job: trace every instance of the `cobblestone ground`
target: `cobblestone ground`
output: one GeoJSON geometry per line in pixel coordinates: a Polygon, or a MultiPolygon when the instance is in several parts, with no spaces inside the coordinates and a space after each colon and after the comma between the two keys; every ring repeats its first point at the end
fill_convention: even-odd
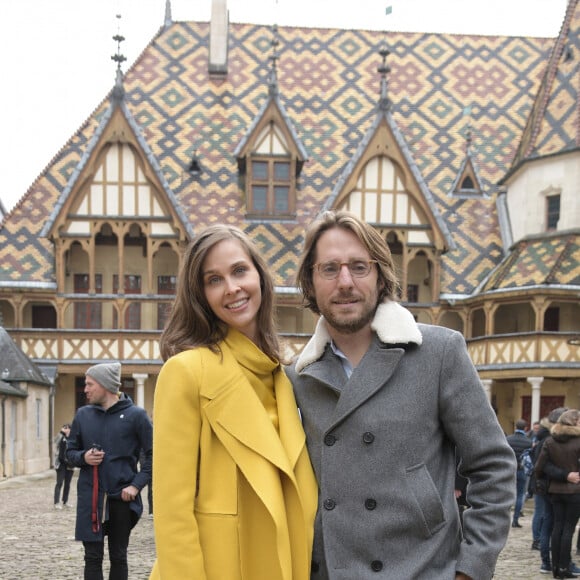
{"type": "MultiPolygon", "coordinates": [[[[32,476],[8,479],[0,482],[0,580],[83,580],[83,544],[74,541],[75,510],[54,510],[52,500],[55,478],[54,471],[32,476]]],[[[507,544],[500,557],[494,580],[506,580],[517,579],[538,580],[552,577],[539,574],[540,559],[539,552],[531,550],[531,523],[534,501],[528,501],[525,507],[525,516],[519,521],[524,526],[520,529],[511,529],[507,544]]],[[[132,532],[129,549],[129,580],[147,580],[155,556],[155,548],[153,534],[153,521],[144,516],[132,532]]],[[[72,483],[70,501],[76,504],[76,473],[72,483]]],[[[105,563],[107,559],[107,552],[105,548],[105,563]]]]}
{"type": "MultiPolygon", "coordinates": [[[[51,471],[33,476],[11,478],[0,482],[0,580],[83,580],[84,552],[82,543],[74,541],[75,509],[54,510],[53,505],[53,495],[56,472],[51,471]]],[[[153,521],[145,515],[132,531],[129,547],[129,580],[147,580],[155,557],[155,549],[153,533],[153,521]]],[[[69,501],[76,506],[77,471],[72,481],[69,501]]],[[[105,547],[105,578],[108,578],[108,551],[105,547]]]]}

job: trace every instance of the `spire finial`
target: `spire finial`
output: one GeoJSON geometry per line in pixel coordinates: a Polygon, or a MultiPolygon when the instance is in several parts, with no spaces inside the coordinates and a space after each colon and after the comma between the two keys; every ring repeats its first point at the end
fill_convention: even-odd
{"type": "Polygon", "coordinates": [[[391,103],[388,97],[387,92],[388,85],[387,76],[391,69],[386,63],[386,60],[390,52],[387,48],[385,43],[379,48],[379,53],[382,58],[382,62],[377,70],[381,76],[381,86],[379,104],[380,110],[389,110],[391,103]]]}
{"type": "Polygon", "coordinates": [[[164,27],[167,28],[173,23],[172,19],[171,0],[166,0],[165,9],[164,27]]]}
{"type": "Polygon", "coordinates": [[[466,153],[469,154],[471,150],[472,140],[472,129],[471,116],[472,110],[471,106],[464,107],[463,116],[467,117],[466,132],[466,153]]]}
{"type": "Polygon", "coordinates": [[[113,92],[113,97],[118,100],[122,99],[124,95],[123,80],[123,74],[121,68],[121,63],[126,61],[126,57],[121,53],[120,45],[125,39],[120,33],[120,23],[121,15],[117,13],[116,18],[119,20],[117,34],[112,37],[117,44],[117,53],[110,58],[117,63],[116,80],[113,92]]]}
{"type": "Polygon", "coordinates": [[[279,43],[278,33],[278,29],[276,23],[272,27],[272,41],[271,39],[272,53],[269,58],[271,62],[271,70],[269,82],[269,93],[273,96],[278,94],[277,69],[277,61],[279,58],[279,54],[277,50],[279,43]]]}

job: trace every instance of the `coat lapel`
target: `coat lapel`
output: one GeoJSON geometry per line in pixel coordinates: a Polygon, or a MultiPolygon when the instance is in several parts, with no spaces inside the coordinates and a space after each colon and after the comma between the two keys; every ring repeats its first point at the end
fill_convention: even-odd
{"type": "Polygon", "coordinates": [[[370,398],[389,381],[404,353],[403,348],[387,348],[381,347],[378,341],[374,341],[349,380],[345,374],[339,359],[328,348],[322,358],[308,366],[301,374],[311,376],[339,394],[339,398],[327,430],[328,432],[370,398]]]}
{"type": "Polygon", "coordinates": [[[289,466],[278,435],[263,406],[250,384],[231,356],[224,350],[224,359],[220,371],[219,390],[215,392],[212,387],[203,390],[202,395],[208,399],[204,406],[204,411],[213,430],[240,466],[252,457],[259,456],[285,471],[289,471],[289,466]]]}
{"type": "Polygon", "coordinates": [[[334,427],[363,404],[379,390],[385,386],[395,371],[404,353],[403,348],[380,348],[376,340],[354,371],[350,379],[343,389],[332,418],[330,428],[334,427]]]}

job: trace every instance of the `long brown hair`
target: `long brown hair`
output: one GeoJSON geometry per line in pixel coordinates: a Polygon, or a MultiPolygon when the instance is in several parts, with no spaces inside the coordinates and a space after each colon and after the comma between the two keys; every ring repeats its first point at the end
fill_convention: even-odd
{"type": "Polygon", "coordinates": [[[213,225],[204,230],[196,239],[191,242],[185,252],[183,265],[178,277],[176,298],[160,340],[161,357],[165,360],[182,351],[198,346],[207,346],[218,353],[219,344],[226,336],[228,328],[212,311],[205,296],[203,277],[203,264],[209,251],[218,243],[225,240],[237,240],[247,253],[259,273],[261,292],[261,304],[257,314],[257,325],[259,336],[258,346],[268,355],[280,361],[279,346],[275,323],[274,308],[274,284],[266,263],[249,237],[238,228],[227,225],[213,225]]]}
{"type": "Polygon", "coordinates": [[[345,211],[326,211],[310,225],[306,233],[303,253],[299,264],[297,276],[297,283],[303,294],[306,307],[317,314],[321,314],[316,303],[313,281],[313,269],[316,259],[316,248],[318,240],[324,232],[333,228],[339,228],[349,231],[355,235],[367,250],[372,260],[377,262],[379,290],[378,294],[377,305],[386,298],[395,300],[399,286],[395,273],[395,269],[390,250],[386,242],[374,228],[361,220],[353,214],[345,211]]]}

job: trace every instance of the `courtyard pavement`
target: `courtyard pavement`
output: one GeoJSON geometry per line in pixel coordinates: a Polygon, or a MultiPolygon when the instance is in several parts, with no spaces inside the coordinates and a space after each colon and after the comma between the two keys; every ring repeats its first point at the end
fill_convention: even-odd
{"type": "MultiPolygon", "coordinates": [[[[55,478],[55,471],[48,471],[37,475],[12,478],[0,481],[0,580],[83,580],[83,544],[74,540],[75,509],[54,510],[52,501],[55,478]]],[[[533,508],[533,500],[527,502],[524,510],[525,516],[520,519],[521,529],[511,529],[507,544],[499,559],[494,580],[526,579],[531,580],[551,578],[551,575],[539,574],[540,560],[539,551],[531,551],[531,523],[533,508]]],[[[153,532],[153,521],[145,515],[133,530],[129,547],[129,580],[147,580],[155,557],[155,546],[153,532]]],[[[76,486],[77,472],[73,479],[69,501],[76,505],[76,486]]],[[[108,574],[107,552],[105,548],[105,579],[108,574]]],[[[147,501],[145,496],[145,513],[147,512],[147,501]]]]}

